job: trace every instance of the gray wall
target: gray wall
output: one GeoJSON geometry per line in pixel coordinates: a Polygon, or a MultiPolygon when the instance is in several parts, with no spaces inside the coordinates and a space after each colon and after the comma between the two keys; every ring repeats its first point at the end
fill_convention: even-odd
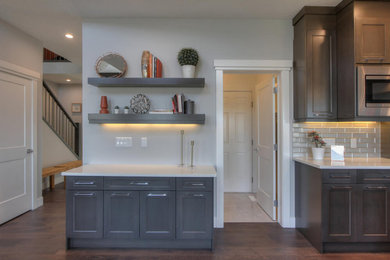
{"type": "MultiPolygon", "coordinates": [[[[43,44],[38,40],[5,22],[0,19],[0,59],[13,64],[38,72],[42,75],[43,48],[43,44]]],[[[41,191],[41,147],[42,137],[41,133],[42,129],[42,123],[40,119],[42,117],[41,110],[38,109],[37,113],[38,121],[36,122],[38,125],[38,151],[35,151],[38,153],[37,172],[37,190],[41,191]]],[[[38,97],[37,104],[39,109],[41,107],[41,89],[42,87],[41,82],[38,82],[38,97]]],[[[37,197],[41,197],[40,193],[37,197]]]]}
{"type": "MultiPolygon", "coordinates": [[[[293,28],[290,20],[250,20],[220,19],[216,20],[204,19],[118,19],[116,20],[98,20],[88,21],[83,24],[83,95],[84,163],[127,163],[174,164],[179,162],[179,131],[182,127],[177,126],[92,125],[88,123],[87,114],[99,112],[100,96],[107,95],[112,106],[117,105],[122,107],[128,104],[131,97],[138,93],[144,93],[150,97],[152,104],[152,108],[171,108],[170,97],[176,93],[182,93],[196,102],[196,113],[206,113],[206,124],[202,126],[183,127],[186,132],[186,142],[188,151],[188,142],[192,139],[196,141],[195,156],[195,164],[215,164],[215,71],[213,65],[214,59],[292,59],[293,28]],[[149,50],[163,61],[163,77],[181,77],[181,71],[176,59],[177,52],[184,47],[192,47],[198,50],[200,57],[200,63],[198,67],[198,77],[205,77],[207,86],[203,89],[176,89],[108,88],[102,89],[87,85],[87,77],[96,77],[94,66],[97,58],[106,52],[116,52],[124,56],[129,66],[127,77],[141,77],[140,66],[142,51],[149,50]],[[114,148],[114,136],[133,136],[133,148],[114,148]],[[149,144],[148,148],[141,148],[139,144],[141,136],[147,136],[149,144]]],[[[188,164],[188,152],[185,158],[188,164]]]]}

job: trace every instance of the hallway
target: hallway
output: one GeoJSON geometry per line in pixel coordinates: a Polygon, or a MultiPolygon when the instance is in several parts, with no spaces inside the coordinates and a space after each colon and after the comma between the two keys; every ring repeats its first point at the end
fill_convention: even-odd
{"type": "Polygon", "coordinates": [[[215,248],[213,252],[202,250],[123,250],[119,249],[107,250],[86,250],[80,249],[66,251],[65,246],[65,192],[62,185],[58,185],[55,191],[44,193],[44,206],[32,212],[27,213],[5,224],[0,227],[0,260],[55,260],[98,259],[110,260],[115,259],[161,259],[178,260],[184,259],[188,260],[197,259],[207,260],[216,259],[229,259],[234,260],[257,259],[349,259],[389,259],[389,254],[332,254],[320,255],[295,229],[282,229],[277,223],[264,223],[260,224],[252,223],[227,223],[224,229],[216,229],[215,234],[215,248]]]}

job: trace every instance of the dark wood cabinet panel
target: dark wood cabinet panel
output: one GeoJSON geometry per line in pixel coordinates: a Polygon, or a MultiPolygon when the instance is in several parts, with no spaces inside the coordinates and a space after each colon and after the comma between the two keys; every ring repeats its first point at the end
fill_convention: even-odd
{"type": "Polygon", "coordinates": [[[212,192],[185,191],[178,191],[176,195],[176,238],[181,239],[212,239],[213,221],[212,217],[213,213],[213,199],[212,192]]]}
{"type": "Polygon", "coordinates": [[[67,196],[66,194],[67,204],[67,237],[72,238],[103,238],[103,191],[75,191],[67,190],[67,196]]]}
{"type": "Polygon", "coordinates": [[[389,216],[390,204],[390,185],[386,184],[358,184],[357,211],[357,238],[359,242],[385,242],[390,241],[389,226],[390,214],[389,216]]]}
{"type": "Polygon", "coordinates": [[[368,18],[355,18],[355,33],[355,59],[356,63],[386,63],[390,62],[390,56],[389,51],[390,45],[389,32],[390,20],[383,18],[368,18]]]}
{"type": "Polygon", "coordinates": [[[310,120],[329,120],[337,118],[337,82],[336,37],[336,15],[311,15],[305,15],[294,25],[294,119],[299,121],[310,120]]]}
{"type": "Polygon", "coordinates": [[[323,210],[323,240],[326,242],[350,242],[355,240],[353,228],[356,222],[354,213],[355,209],[355,191],[356,187],[355,185],[339,184],[325,184],[323,187],[323,202],[322,206],[323,210]]]}
{"type": "Polygon", "coordinates": [[[140,237],[143,239],[175,239],[175,191],[140,191],[140,237]]]}
{"type": "Polygon", "coordinates": [[[104,191],[104,237],[109,238],[139,238],[139,191],[104,191]]]}

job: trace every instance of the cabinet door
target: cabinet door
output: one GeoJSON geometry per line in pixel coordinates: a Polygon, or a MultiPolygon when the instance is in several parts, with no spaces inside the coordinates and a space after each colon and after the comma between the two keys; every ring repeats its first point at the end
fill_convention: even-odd
{"type": "Polygon", "coordinates": [[[139,192],[135,191],[104,191],[104,236],[108,238],[139,238],[139,192]]]}
{"type": "Polygon", "coordinates": [[[73,191],[67,190],[67,203],[66,205],[67,215],[66,219],[67,223],[67,238],[103,238],[103,191],[73,191]]]}
{"type": "Polygon", "coordinates": [[[306,72],[307,70],[307,98],[306,102],[308,118],[323,119],[332,119],[337,117],[337,80],[335,43],[336,37],[335,30],[324,30],[308,30],[306,35],[307,47],[306,53],[307,57],[306,72]]]}
{"type": "Polygon", "coordinates": [[[176,193],[176,239],[211,239],[213,232],[213,199],[212,192],[187,192],[181,191],[176,193]]]}
{"type": "Polygon", "coordinates": [[[355,224],[355,195],[356,185],[350,184],[325,184],[323,187],[323,209],[322,213],[323,223],[323,238],[324,242],[351,242],[355,240],[355,233],[353,228],[355,224]]]}
{"type": "Polygon", "coordinates": [[[375,63],[390,62],[389,50],[390,46],[389,39],[389,28],[390,24],[388,19],[382,18],[356,18],[355,58],[356,63],[375,63]]]}
{"type": "Polygon", "coordinates": [[[140,194],[140,235],[141,239],[175,239],[175,191],[141,191],[140,194]]]}
{"type": "Polygon", "coordinates": [[[390,241],[389,231],[390,213],[390,184],[361,184],[358,191],[357,206],[357,238],[359,242],[371,242],[390,241]]]}

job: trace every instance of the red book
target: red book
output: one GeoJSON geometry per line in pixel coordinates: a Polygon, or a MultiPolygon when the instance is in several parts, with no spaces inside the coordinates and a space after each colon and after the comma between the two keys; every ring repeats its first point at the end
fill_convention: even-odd
{"type": "Polygon", "coordinates": [[[148,78],[152,78],[153,76],[153,55],[151,54],[149,55],[148,70],[148,78]]]}
{"type": "Polygon", "coordinates": [[[172,101],[173,111],[174,113],[178,113],[177,112],[175,104],[174,97],[172,97],[172,101]]]}
{"type": "Polygon", "coordinates": [[[157,58],[157,63],[156,68],[157,66],[156,71],[156,77],[158,78],[162,78],[162,64],[160,60],[158,59],[157,58]]]}

